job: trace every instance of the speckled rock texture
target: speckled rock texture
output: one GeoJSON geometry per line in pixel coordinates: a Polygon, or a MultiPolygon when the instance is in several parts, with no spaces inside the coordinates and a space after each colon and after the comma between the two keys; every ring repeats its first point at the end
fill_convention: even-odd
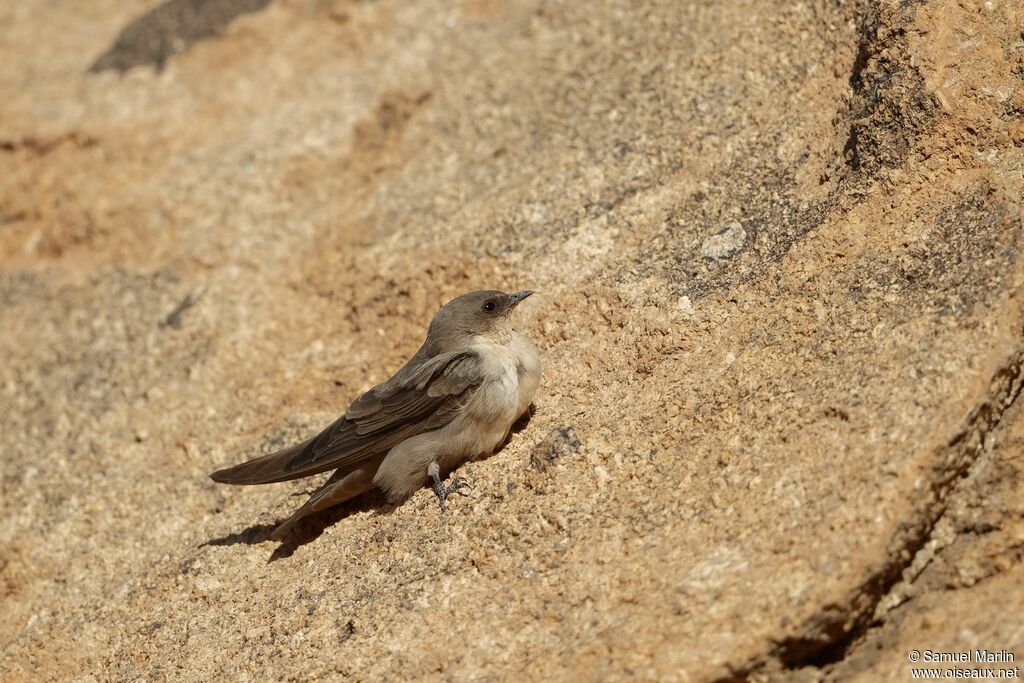
{"type": "Polygon", "coordinates": [[[490,0],[172,0],[165,2],[2,3],[0,7],[0,671],[4,680],[718,681],[909,680],[906,649],[975,646],[1024,652],[1023,418],[1017,405],[1024,348],[1024,7],[1015,2],[852,0],[686,2],[490,0]],[[427,488],[396,508],[371,496],[312,519],[281,545],[267,538],[316,481],[236,489],[211,482],[208,472],[308,436],[336,417],[359,392],[388,377],[419,345],[432,312],[450,297],[475,288],[537,289],[519,313],[520,326],[542,349],[546,371],[533,411],[499,453],[459,468],[474,485],[442,514],[427,488]]]}

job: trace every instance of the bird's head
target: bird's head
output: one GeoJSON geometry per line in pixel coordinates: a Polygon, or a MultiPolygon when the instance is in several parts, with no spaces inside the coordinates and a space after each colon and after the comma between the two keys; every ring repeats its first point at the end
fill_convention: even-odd
{"type": "Polygon", "coordinates": [[[483,336],[500,342],[512,331],[510,317],[517,305],[532,294],[531,289],[509,294],[495,290],[482,290],[464,294],[446,303],[435,315],[430,324],[429,337],[450,344],[461,342],[469,343],[474,338],[483,336]]]}

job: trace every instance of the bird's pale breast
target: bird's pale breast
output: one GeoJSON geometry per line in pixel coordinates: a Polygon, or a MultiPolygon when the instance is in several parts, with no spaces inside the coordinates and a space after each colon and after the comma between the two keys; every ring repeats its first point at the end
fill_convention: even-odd
{"type": "Polygon", "coordinates": [[[478,338],[472,348],[481,357],[483,381],[467,405],[456,429],[463,434],[471,435],[471,443],[467,444],[467,456],[490,452],[500,444],[517,418],[528,408],[538,387],[541,367],[539,354],[531,340],[514,331],[508,343],[498,343],[488,338],[478,338]]]}

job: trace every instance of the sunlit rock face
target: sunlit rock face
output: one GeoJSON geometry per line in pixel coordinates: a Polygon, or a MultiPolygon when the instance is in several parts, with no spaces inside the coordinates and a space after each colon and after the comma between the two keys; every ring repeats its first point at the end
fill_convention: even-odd
{"type": "Polygon", "coordinates": [[[0,670],[15,680],[80,679],[659,680],[864,676],[864,680],[906,680],[909,649],[1011,649],[1020,624],[1006,611],[1006,596],[1020,593],[1020,391],[1024,16],[1014,3],[730,2],[251,1],[132,3],[98,0],[79,7],[7,2],[0,10],[0,483],[0,670]],[[208,472],[308,437],[337,417],[358,393],[390,376],[419,345],[431,315],[448,298],[481,288],[537,291],[517,312],[519,326],[542,348],[545,372],[532,412],[498,453],[459,468],[473,486],[441,515],[429,489],[394,508],[371,496],[329,512],[280,545],[268,537],[315,481],[235,489],[211,483],[208,472]]]}

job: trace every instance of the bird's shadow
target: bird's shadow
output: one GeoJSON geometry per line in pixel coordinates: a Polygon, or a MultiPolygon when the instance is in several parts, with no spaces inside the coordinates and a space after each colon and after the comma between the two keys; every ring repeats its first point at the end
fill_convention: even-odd
{"type": "Polygon", "coordinates": [[[317,539],[329,527],[359,512],[375,511],[379,514],[390,514],[396,506],[388,502],[383,494],[377,490],[363,494],[353,499],[301,519],[278,540],[273,537],[274,531],[291,516],[283,517],[270,524],[255,524],[241,531],[208,540],[199,546],[228,546],[240,544],[255,545],[269,541],[280,540],[279,544],[268,559],[268,563],[289,557],[300,547],[317,539]]]}
{"type": "MultiPolygon", "coordinates": [[[[373,490],[348,501],[301,519],[287,532],[269,558],[268,564],[291,556],[298,548],[315,540],[329,527],[359,512],[375,511],[381,515],[390,514],[400,503],[389,503],[381,491],[373,490]]],[[[208,546],[230,546],[240,544],[255,545],[274,540],[273,532],[289,518],[285,517],[270,524],[255,524],[243,530],[212,539],[200,544],[200,548],[208,546]]],[[[493,454],[499,453],[509,442],[512,436],[524,430],[528,425],[535,411],[532,403],[527,411],[513,424],[506,439],[495,449],[493,454]]],[[[306,495],[312,491],[292,495],[306,495]]]]}

